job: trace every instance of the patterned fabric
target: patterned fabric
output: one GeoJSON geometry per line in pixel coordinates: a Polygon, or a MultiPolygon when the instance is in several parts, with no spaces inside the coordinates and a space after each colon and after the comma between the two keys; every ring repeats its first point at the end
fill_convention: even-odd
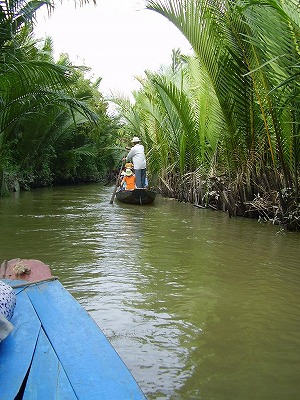
{"type": "Polygon", "coordinates": [[[13,314],[16,303],[16,296],[12,288],[8,285],[1,281],[0,282],[0,312],[6,319],[10,320],[13,314]]]}

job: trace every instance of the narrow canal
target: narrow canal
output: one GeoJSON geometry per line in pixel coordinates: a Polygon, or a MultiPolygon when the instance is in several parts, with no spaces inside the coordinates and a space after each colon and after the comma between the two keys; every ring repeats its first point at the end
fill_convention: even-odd
{"type": "Polygon", "coordinates": [[[256,221],[236,218],[230,219],[223,213],[200,209],[168,199],[159,198],[150,206],[130,206],[110,201],[113,188],[96,185],[51,188],[13,194],[8,198],[0,198],[0,262],[14,258],[37,258],[50,265],[54,274],[91,314],[128,366],[149,400],[165,399],[180,400],[294,400],[299,398],[300,388],[299,374],[300,356],[300,234],[282,231],[278,227],[260,224],[256,221]]]}

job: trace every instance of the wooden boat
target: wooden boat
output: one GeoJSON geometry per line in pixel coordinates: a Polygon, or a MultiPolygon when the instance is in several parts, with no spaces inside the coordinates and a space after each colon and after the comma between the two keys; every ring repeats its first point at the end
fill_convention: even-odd
{"type": "Polygon", "coordinates": [[[156,196],[156,192],[148,189],[136,188],[138,189],[130,190],[120,190],[116,192],[116,198],[121,202],[129,204],[140,204],[138,205],[150,204],[154,202],[156,196]]]}
{"type": "Polygon", "coordinates": [[[89,400],[146,399],[144,395],[128,369],[103,333],[91,317],[51,273],[49,267],[37,260],[23,260],[17,259],[2,263],[0,270],[0,279],[12,286],[17,296],[16,306],[11,321],[15,328],[0,344],[0,400],[26,399],[89,400]]]}

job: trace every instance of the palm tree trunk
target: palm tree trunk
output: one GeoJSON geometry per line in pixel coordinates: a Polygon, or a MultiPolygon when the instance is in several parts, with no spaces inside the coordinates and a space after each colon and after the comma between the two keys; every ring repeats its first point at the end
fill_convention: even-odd
{"type": "Polygon", "coordinates": [[[9,192],[5,178],[4,170],[0,165],[0,197],[8,196],[9,192]]]}

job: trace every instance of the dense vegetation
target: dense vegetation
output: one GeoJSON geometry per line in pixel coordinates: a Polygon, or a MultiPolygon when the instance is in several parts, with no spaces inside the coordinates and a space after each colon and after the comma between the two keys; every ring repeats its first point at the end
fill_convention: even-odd
{"type": "Polygon", "coordinates": [[[96,181],[103,175],[107,176],[108,170],[114,166],[114,152],[111,148],[114,134],[117,128],[117,122],[107,115],[107,104],[98,90],[100,78],[95,83],[85,78],[86,67],[74,67],[66,55],[62,55],[58,61],[54,61],[51,39],[47,38],[41,43],[33,37],[33,19],[38,7],[49,5],[47,1],[30,1],[14,0],[10,2],[1,1],[0,6],[0,122],[0,190],[1,196],[12,189],[16,190],[61,183],[96,181]]]}
{"type": "Polygon", "coordinates": [[[133,135],[140,136],[147,150],[148,170],[153,186],[159,187],[162,193],[199,206],[225,210],[232,216],[239,215],[260,218],[285,225],[290,229],[300,229],[299,178],[300,139],[299,131],[300,113],[299,101],[300,19],[298,0],[146,0],[147,8],[162,15],[177,27],[189,41],[194,55],[185,56],[174,50],[170,67],[162,67],[158,72],[145,71],[145,77],[140,78],[141,89],[134,93],[135,103],[122,99],[114,99],[119,108],[122,124],[107,114],[107,103],[98,89],[100,78],[95,83],[85,78],[85,68],[73,66],[67,55],[62,55],[58,61],[53,60],[51,39],[47,38],[43,43],[36,42],[32,34],[32,19],[39,6],[54,6],[47,1],[33,1],[13,0],[12,2],[0,1],[0,192],[5,194],[8,190],[62,183],[96,181],[108,173],[122,157],[120,148],[124,148],[133,135]]]}
{"type": "Polygon", "coordinates": [[[284,224],[290,229],[300,228],[299,179],[300,137],[299,133],[300,111],[299,82],[300,40],[300,18],[298,0],[147,0],[147,7],[171,21],[188,39],[194,51],[194,56],[184,57],[174,50],[172,67],[154,73],[147,70],[145,79],[141,79],[142,89],[135,94],[135,104],[118,100],[121,111],[129,123],[127,129],[141,136],[148,150],[148,168],[153,180],[157,179],[162,192],[175,197],[182,201],[189,201],[199,206],[227,210],[230,215],[250,216],[284,224]]]}

